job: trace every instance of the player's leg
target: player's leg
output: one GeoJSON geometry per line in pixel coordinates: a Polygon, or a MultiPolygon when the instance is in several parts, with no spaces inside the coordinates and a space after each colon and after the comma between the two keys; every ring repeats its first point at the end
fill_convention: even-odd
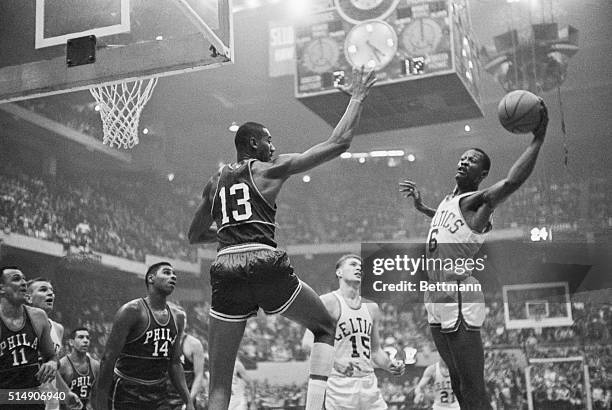
{"type": "Polygon", "coordinates": [[[454,358],[451,352],[450,342],[444,333],[441,332],[441,326],[430,326],[431,333],[436,347],[440,356],[447,366],[449,370],[449,374],[453,391],[460,405],[463,406],[463,397],[461,391],[461,383],[460,374],[457,363],[454,358]]]}
{"type": "Polygon", "coordinates": [[[334,345],[335,322],[321,301],[318,295],[306,284],[302,282],[302,286],[294,301],[282,314],[286,317],[308,328],[314,335],[314,342],[310,357],[310,372],[306,402],[306,410],[319,410],[323,406],[327,381],[333,365],[334,345]]]}
{"type": "Polygon", "coordinates": [[[468,330],[466,326],[462,323],[457,331],[444,335],[448,340],[448,345],[460,376],[460,393],[464,402],[460,402],[461,407],[470,410],[483,410],[490,409],[490,404],[486,392],[484,377],[484,351],[481,336],[479,330],[468,330]]]}
{"type": "Polygon", "coordinates": [[[245,329],[246,321],[233,322],[221,320],[210,316],[209,333],[210,386],[209,393],[209,410],[223,410],[228,408],[231,395],[231,387],[235,361],[239,346],[245,329]]]}

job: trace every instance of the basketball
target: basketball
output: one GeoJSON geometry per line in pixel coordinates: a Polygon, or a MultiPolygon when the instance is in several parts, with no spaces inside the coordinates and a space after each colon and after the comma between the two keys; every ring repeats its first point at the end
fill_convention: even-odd
{"type": "Polygon", "coordinates": [[[501,125],[507,130],[513,133],[528,133],[533,131],[537,128],[541,121],[541,99],[533,93],[523,90],[516,90],[505,95],[500,102],[498,106],[498,115],[501,125]]]}

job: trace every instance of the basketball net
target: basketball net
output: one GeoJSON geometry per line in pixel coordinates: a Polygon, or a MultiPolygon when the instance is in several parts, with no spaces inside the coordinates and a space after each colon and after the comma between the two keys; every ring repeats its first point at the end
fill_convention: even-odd
{"type": "Polygon", "coordinates": [[[139,143],[138,130],[141,111],[149,100],[158,81],[157,76],[149,79],[140,79],[135,81],[103,86],[95,86],[89,90],[99,105],[99,110],[103,125],[103,143],[113,147],[128,149],[133,147],[139,143]]]}
{"type": "Polygon", "coordinates": [[[542,332],[542,327],[541,323],[543,318],[543,315],[538,313],[533,316],[534,322],[535,320],[534,331],[537,336],[541,336],[542,332]]]}

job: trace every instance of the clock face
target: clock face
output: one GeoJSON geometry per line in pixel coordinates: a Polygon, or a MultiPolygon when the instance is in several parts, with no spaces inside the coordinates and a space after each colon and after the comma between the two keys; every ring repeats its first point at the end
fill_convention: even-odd
{"type": "Polygon", "coordinates": [[[372,20],[363,22],[353,27],[346,37],[344,48],[346,58],[353,67],[359,67],[363,65],[368,69],[380,70],[392,61],[397,51],[397,36],[394,30],[390,25],[383,21],[377,20],[372,20]]]}
{"type": "Polygon", "coordinates": [[[373,19],[383,19],[389,16],[396,8],[400,0],[334,0],[336,8],[340,16],[345,20],[353,24],[357,24],[360,22],[373,19]]]}
{"type": "Polygon", "coordinates": [[[338,43],[332,39],[327,37],[323,37],[314,40],[307,44],[303,52],[303,63],[306,68],[312,72],[321,73],[327,72],[337,64],[340,53],[338,43]]]}
{"type": "Polygon", "coordinates": [[[421,18],[412,22],[405,28],[401,34],[401,41],[402,45],[411,56],[424,56],[433,53],[437,47],[443,35],[442,29],[436,21],[428,18],[421,18]]]}

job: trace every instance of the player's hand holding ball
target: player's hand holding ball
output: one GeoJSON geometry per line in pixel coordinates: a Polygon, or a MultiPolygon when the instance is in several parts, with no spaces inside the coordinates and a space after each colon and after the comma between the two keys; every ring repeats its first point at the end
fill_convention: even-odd
{"type": "Polygon", "coordinates": [[[548,120],[547,110],[543,100],[535,94],[525,90],[515,90],[505,95],[500,102],[498,106],[498,115],[501,125],[510,132],[519,134],[533,132],[536,137],[543,138],[545,133],[548,120]]]}

